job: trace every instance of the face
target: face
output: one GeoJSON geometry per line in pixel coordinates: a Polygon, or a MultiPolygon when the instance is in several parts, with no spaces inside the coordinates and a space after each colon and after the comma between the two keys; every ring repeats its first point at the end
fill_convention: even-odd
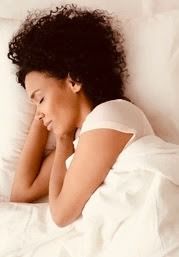
{"type": "Polygon", "coordinates": [[[25,79],[25,83],[26,91],[30,100],[36,105],[37,109],[37,115],[43,115],[43,119],[44,125],[51,121],[52,121],[51,125],[47,127],[50,131],[52,129],[56,133],[61,134],[65,133],[70,132],[79,127],[82,120],[81,111],[81,107],[84,106],[83,101],[84,99],[81,95],[81,87],[79,83],[74,85],[70,78],[65,79],[61,80],[51,77],[44,73],[34,71],[27,74],[25,79]]]}

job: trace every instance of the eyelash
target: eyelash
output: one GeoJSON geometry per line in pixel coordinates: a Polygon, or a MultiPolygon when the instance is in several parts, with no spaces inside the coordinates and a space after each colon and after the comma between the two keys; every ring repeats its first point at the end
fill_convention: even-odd
{"type": "Polygon", "coordinates": [[[44,99],[44,97],[40,100],[39,104],[41,104],[44,99]]]}

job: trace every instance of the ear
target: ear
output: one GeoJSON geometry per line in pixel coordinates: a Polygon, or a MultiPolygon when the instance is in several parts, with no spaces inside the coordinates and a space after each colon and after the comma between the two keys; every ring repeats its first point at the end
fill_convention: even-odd
{"type": "Polygon", "coordinates": [[[80,92],[80,91],[82,87],[80,83],[73,81],[68,75],[68,80],[70,88],[71,89],[73,93],[77,93],[80,92]]]}

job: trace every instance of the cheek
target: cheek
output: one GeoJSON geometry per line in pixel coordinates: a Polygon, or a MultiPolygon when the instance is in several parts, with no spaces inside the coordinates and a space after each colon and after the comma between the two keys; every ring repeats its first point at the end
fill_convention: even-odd
{"type": "Polygon", "coordinates": [[[76,119],[77,121],[76,116],[74,110],[70,109],[72,110],[65,108],[67,109],[62,109],[57,112],[55,118],[56,123],[55,121],[55,123],[58,128],[62,127],[65,130],[63,131],[67,131],[72,128],[76,126],[75,123],[76,125],[76,119]]]}
{"type": "Polygon", "coordinates": [[[45,107],[46,115],[47,115],[49,119],[53,120],[55,124],[59,121],[61,121],[61,117],[62,117],[61,113],[60,109],[61,110],[60,106],[58,105],[60,104],[58,104],[53,101],[49,101],[48,104],[47,102],[45,107]]]}
{"type": "Polygon", "coordinates": [[[66,99],[65,95],[64,97],[59,97],[61,98],[55,97],[49,99],[48,103],[46,106],[49,117],[51,119],[54,121],[54,126],[57,128],[64,127],[62,128],[67,129],[70,127],[74,126],[74,125],[76,118],[76,114],[74,110],[75,110],[77,106],[74,106],[73,101],[69,101],[69,99],[66,99]]]}
{"type": "Polygon", "coordinates": [[[56,100],[51,97],[49,97],[45,99],[44,102],[44,106],[43,106],[46,112],[49,113],[54,113],[57,108],[57,106],[55,101],[56,100]]]}

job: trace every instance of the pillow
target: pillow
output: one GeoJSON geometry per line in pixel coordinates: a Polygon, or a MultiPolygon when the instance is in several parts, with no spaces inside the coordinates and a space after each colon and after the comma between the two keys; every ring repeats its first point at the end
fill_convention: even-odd
{"type": "Polygon", "coordinates": [[[110,11],[117,14],[121,17],[126,17],[130,18],[139,17],[145,15],[153,15],[151,14],[167,11],[174,9],[179,9],[179,1],[177,0],[124,0],[113,1],[105,0],[67,0],[69,1],[63,0],[45,0],[41,1],[31,0],[26,1],[22,0],[18,0],[18,6],[14,0],[0,0],[0,17],[18,19],[24,19],[27,14],[27,10],[37,8],[52,8],[58,5],[72,3],[84,6],[96,8],[100,9],[102,8],[110,11]]]}
{"type": "Polygon", "coordinates": [[[18,5],[16,4],[14,0],[1,0],[0,3],[0,17],[19,19],[23,19],[25,18],[27,14],[27,10],[30,10],[38,8],[51,8],[64,4],[69,4],[71,3],[76,4],[82,6],[95,8],[100,9],[105,9],[109,11],[109,12],[120,13],[120,16],[125,17],[135,17],[141,15],[142,15],[142,10],[143,0],[137,0],[133,1],[129,0],[126,1],[122,0],[115,1],[103,0],[70,0],[67,1],[63,0],[45,0],[41,1],[31,0],[26,1],[22,0],[18,0],[18,5]]]}
{"type": "Polygon", "coordinates": [[[126,21],[124,26],[125,44],[129,74],[130,74],[126,88],[126,95],[144,111],[148,117],[157,135],[167,141],[177,144],[179,144],[179,116],[178,112],[179,94],[179,71],[179,10],[175,10],[173,11],[165,12],[148,17],[137,18],[126,21]]]}
{"type": "MultiPolygon", "coordinates": [[[[8,43],[11,39],[12,35],[18,28],[21,22],[16,20],[4,19],[0,18],[0,76],[1,80],[0,87],[0,115],[1,119],[0,134],[0,197],[1,201],[8,199],[10,195],[10,191],[18,159],[21,152],[33,118],[35,111],[35,106],[31,104],[27,97],[25,90],[16,82],[16,75],[15,77],[16,68],[7,57],[8,49],[8,43]]],[[[55,140],[54,135],[50,132],[46,148],[46,154],[50,151],[55,148],[55,140]]]]}
{"type": "Polygon", "coordinates": [[[143,2],[143,10],[145,10],[145,14],[153,14],[157,13],[164,12],[172,10],[177,9],[179,8],[179,1],[177,0],[146,0],[144,1],[143,2]]]}

